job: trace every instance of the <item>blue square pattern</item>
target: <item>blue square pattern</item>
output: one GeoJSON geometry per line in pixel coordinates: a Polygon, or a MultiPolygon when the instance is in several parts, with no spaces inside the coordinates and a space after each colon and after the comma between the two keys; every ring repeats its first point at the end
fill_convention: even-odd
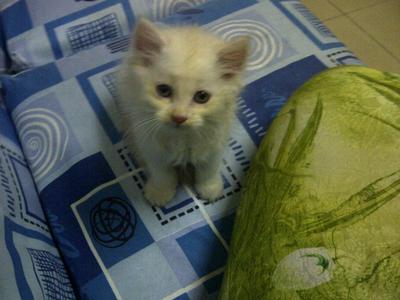
{"type": "Polygon", "coordinates": [[[196,5],[197,6],[205,3],[211,0],[195,0],[187,1],[165,0],[161,1],[157,0],[147,0],[149,1],[144,1],[148,11],[148,16],[153,20],[161,20],[171,15],[185,11],[190,11],[194,13],[196,9],[196,5]]]}
{"type": "Polygon", "coordinates": [[[198,276],[202,277],[224,266],[227,258],[227,252],[222,244],[215,235],[208,225],[205,225],[186,234],[178,238],[177,237],[177,242],[185,254],[198,276]]]}
{"type": "Polygon", "coordinates": [[[128,0],[108,0],[60,18],[47,23],[45,27],[55,58],[58,59],[64,56],[108,42],[127,33],[134,23],[134,16],[128,0]]]}
{"type": "Polygon", "coordinates": [[[215,293],[219,290],[223,280],[223,273],[218,275],[217,275],[208,280],[203,284],[209,294],[211,294],[215,293]]]}
{"type": "Polygon", "coordinates": [[[217,0],[202,1],[207,2],[202,5],[182,10],[177,7],[183,5],[178,3],[181,1],[168,0],[168,4],[160,4],[165,1],[155,1],[162,2],[155,7],[166,6],[171,7],[176,10],[176,13],[170,16],[163,19],[163,23],[180,25],[187,24],[203,25],[211,22],[230,14],[253,5],[258,2],[255,0],[245,0],[247,1],[239,0],[217,0]]]}
{"type": "Polygon", "coordinates": [[[111,54],[117,53],[120,52],[127,52],[129,48],[131,43],[131,35],[126,35],[119,38],[117,38],[110,42],[106,44],[107,49],[109,50],[111,54]]]}
{"type": "Polygon", "coordinates": [[[71,300],[75,299],[75,297],[71,286],[69,282],[69,278],[64,268],[63,262],[60,258],[45,250],[41,250],[30,248],[26,248],[31,258],[34,269],[35,274],[40,284],[43,295],[46,299],[62,299],[71,300]]]}
{"type": "Polygon", "coordinates": [[[19,142],[16,131],[15,130],[13,122],[12,122],[9,114],[8,113],[6,108],[4,107],[2,102],[3,100],[0,94],[0,124],[3,126],[0,126],[0,134],[2,137],[2,141],[5,141],[4,137],[8,139],[14,145],[18,145],[19,147],[19,142]]]}
{"type": "Polygon", "coordinates": [[[186,294],[183,294],[175,298],[174,300],[191,300],[188,295],[189,294],[184,293],[186,294]]]}
{"type": "Polygon", "coordinates": [[[75,53],[92,47],[121,36],[123,35],[119,22],[115,13],[111,13],[92,21],[72,26],[67,29],[66,33],[67,39],[73,52],[75,53]]]}
{"type": "MultiPolygon", "coordinates": [[[[71,208],[71,204],[82,198],[98,186],[115,179],[115,175],[107,161],[102,153],[99,152],[83,159],[74,165],[44,188],[40,193],[40,195],[44,210],[49,220],[49,224],[66,264],[69,268],[70,274],[76,284],[80,288],[90,280],[102,273],[102,271],[89,247],[81,228],[71,208]],[[82,265],[87,266],[82,269],[82,265]]],[[[109,288],[108,284],[103,289],[109,288]]]]}
{"type": "Polygon", "coordinates": [[[222,284],[224,273],[220,273],[207,280],[201,285],[191,290],[184,294],[183,294],[173,300],[180,299],[201,300],[206,299],[210,300],[215,299],[215,300],[219,299],[218,297],[218,293],[222,284]]]}
{"type": "Polygon", "coordinates": [[[31,69],[30,71],[21,73],[16,76],[1,75],[0,77],[3,91],[6,96],[6,105],[8,110],[12,113],[15,109],[18,106],[28,98],[36,93],[51,87],[63,81],[62,77],[56,65],[52,63],[50,63],[40,67],[31,69]]]}
{"type": "Polygon", "coordinates": [[[300,1],[296,0],[272,0],[273,4],[285,14],[297,27],[301,29],[308,38],[317,46],[322,50],[339,47],[343,47],[343,44],[337,40],[337,39],[324,24],[307,9],[300,1]]]}
{"type": "Polygon", "coordinates": [[[334,49],[336,50],[331,53],[327,54],[327,56],[333,64],[338,65],[362,65],[361,61],[350,51],[347,49],[340,49],[338,50],[334,49]]]}
{"type": "Polygon", "coordinates": [[[101,259],[107,268],[132,255],[153,243],[154,241],[144,224],[120,186],[121,185],[113,185],[105,188],[77,206],[78,213],[84,224],[86,230],[89,234],[92,241],[101,259]]]}
{"type": "Polygon", "coordinates": [[[113,71],[111,72],[106,74],[101,77],[104,85],[114,100],[117,99],[117,81],[118,71],[113,71]]]}
{"type": "Polygon", "coordinates": [[[113,300],[117,300],[116,295],[115,295],[113,290],[109,287],[109,283],[106,278],[104,273],[100,273],[98,276],[85,283],[80,289],[79,294],[82,300],[83,299],[97,299],[102,300],[100,299],[113,300]]]}
{"type": "Polygon", "coordinates": [[[15,3],[6,7],[2,12],[2,18],[7,21],[4,27],[4,31],[6,39],[10,39],[14,37],[27,31],[33,27],[32,21],[26,4],[24,0],[15,1],[15,3]]]}
{"type": "Polygon", "coordinates": [[[5,217],[4,223],[5,235],[5,243],[13,264],[18,289],[21,299],[35,299],[33,298],[69,300],[76,299],[73,290],[63,263],[57,252],[52,240],[45,236],[37,232],[24,228],[5,217]],[[30,276],[32,271],[36,276],[30,276]]]}
{"type": "Polygon", "coordinates": [[[286,102],[290,95],[306,81],[315,74],[327,68],[314,56],[310,56],[293,63],[259,79],[247,85],[239,99],[239,108],[238,115],[241,122],[248,132],[256,145],[259,145],[269,126],[276,115],[286,102]]]}
{"type": "Polygon", "coordinates": [[[74,134],[72,127],[67,120],[57,97],[54,93],[49,93],[25,105],[21,106],[13,112],[13,117],[25,155],[30,164],[31,171],[37,182],[39,182],[63,165],[72,157],[81,152],[82,148],[74,134]]]}
{"type": "Polygon", "coordinates": [[[233,228],[235,217],[235,213],[233,213],[229,215],[214,221],[214,223],[216,227],[225,241],[229,244],[230,243],[233,230],[233,228]]]}
{"type": "Polygon", "coordinates": [[[8,214],[12,217],[15,218],[18,214],[22,216],[22,213],[17,211],[22,207],[22,198],[18,183],[16,177],[15,171],[12,164],[11,157],[17,157],[22,161],[25,159],[19,154],[18,154],[7,147],[2,143],[0,146],[0,177],[1,181],[0,186],[0,190],[2,194],[3,200],[7,207],[8,214]]]}
{"type": "Polygon", "coordinates": [[[18,219],[26,225],[42,231],[49,232],[46,220],[44,216],[42,208],[33,179],[24,157],[2,143],[0,146],[0,190],[1,196],[4,196],[4,201],[6,205],[8,215],[14,219],[18,219]]]}
{"type": "MultiPolygon", "coordinates": [[[[1,30],[0,33],[0,72],[2,73],[7,71],[10,67],[10,58],[8,53],[8,49],[6,47],[6,42],[3,30],[1,30]]],[[[0,97],[0,103],[2,102],[1,95],[0,97]]],[[[1,104],[0,106],[1,108],[1,104]]]]}
{"type": "Polygon", "coordinates": [[[121,139],[121,135],[114,123],[109,113],[110,108],[107,110],[106,106],[109,107],[113,106],[115,109],[115,102],[113,98],[108,95],[103,94],[100,89],[98,89],[96,84],[100,85],[106,89],[111,96],[115,95],[115,79],[115,75],[109,75],[111,74],[115,74],[115,67],[120,61],[114,61],[109,63],[96,67],[77,76],[77,79],[85,95],[87,100],[95,113],[104,130],[113,144],[118,143],[121,139]],[[111,71],[99,77],[97,81],[92,80],[95,76],[109,70],[111,71]]]}
{"type": "Polygon", "coordinates": [[[24,201],[24,205],[26,214],[33,218],[38,222],[46,225],[46,221],[34,183],[30,172],[26,162],[11,158],[11,160],[21,191],[22,197],[24,201]]]}
{"type": "MultiPolygon", "coordinates": [[[[182,287],[187,286],[196,281],[199,277],[193,268],[191,262],[187,259],[186,255],[181,248],[176,239],[188,233],[194,229],[192,225],[176,233],[171,234],[166,237],[162,239],[157,241],[157,245],[168,264],[182,287]]],[[[204,222],[200,223],[203,227],[204,222]]]]}
{"type": "Polygon", "coordinates": [[[114,282],[122,299],[163,299],[169,295],[182,288],[170,266],[158,247],[157,243],[153,243],[144,250],[128,257],[122,261],[116,264],[109,269],[110,276],[114,282]]]}

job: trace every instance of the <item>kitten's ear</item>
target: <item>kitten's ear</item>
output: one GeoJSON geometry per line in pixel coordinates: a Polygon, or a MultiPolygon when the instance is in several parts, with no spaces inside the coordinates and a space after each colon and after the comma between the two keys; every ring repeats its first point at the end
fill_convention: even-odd
{"type": "Polygon", "coordinates": [[[161,50],[164,45],[164,42],[157,27],[149,21],[143,18],[140,18],[135,28],[133,43],[134,48],[136,52],[143,60],[146,65],[151,65],[153,62],[155,57],[160,54],[161,50]]]}
{"type": "Polygon", "coordinates": [[[250,39],[247,35],[228,42],[225,45],[218,53],[218,63],[222,69],[223,73],[222,77],[228,79],[243,71],[246,65],[246,62],[249,51],[250,45],[250,39]]]}

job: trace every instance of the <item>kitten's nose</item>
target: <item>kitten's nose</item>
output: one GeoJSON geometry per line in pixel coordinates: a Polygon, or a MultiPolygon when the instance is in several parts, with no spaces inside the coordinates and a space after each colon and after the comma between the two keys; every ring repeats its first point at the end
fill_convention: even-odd
{"type": "Polygon", "coordinates": [[[172,115],[172,117],[171,117],[173,122],[179,125],[183,123],[187,120],[187,117],[182,115],[172,115]]]}

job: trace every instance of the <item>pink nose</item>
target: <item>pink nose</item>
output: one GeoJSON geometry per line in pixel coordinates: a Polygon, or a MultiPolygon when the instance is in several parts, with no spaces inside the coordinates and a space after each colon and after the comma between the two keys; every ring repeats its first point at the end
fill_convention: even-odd
{"type": "Polygon", "coordinates": [[[172,121],[177,124],[179,125],[183,123],[187,120],[187,117],[186,116],[178,115],[172,115],[172,121]]]}

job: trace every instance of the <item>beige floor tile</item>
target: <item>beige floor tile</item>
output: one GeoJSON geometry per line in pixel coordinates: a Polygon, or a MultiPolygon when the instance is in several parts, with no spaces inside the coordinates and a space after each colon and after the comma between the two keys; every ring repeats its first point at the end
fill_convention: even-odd
{"type": "Polygon", "coordinates": [[[380,43],[400,61],[400,1],[397,0],[387,2],[368,8],[363,9],[349,14],[349,17],[361,27],[370,35],[380,43]]]}
{"type": "Polygon", "coordinates": [[[380,3],[385,2],[385,0],[329,0],[330,2],[343,12],[347,13],[356,10],[380,3]]]}
{"type": "Polygon", "coordinates": [[[371,38],[355,24],[351,20],[348,16],[342,16],[326,21],[325,23],[340,40],[347,45],[349,49],[355,53],[367,66],[373,67],[382,70],[400,73],[400,63],[376,42],[371,38]]]}
{"type": "Polygon", "coordinates": [[[321,20],[324,20],[336,17],[342,14],[342,12],[341,12],[327,0],[302,0],[302,1],[307,7],[309,9],[321,20]]]}

